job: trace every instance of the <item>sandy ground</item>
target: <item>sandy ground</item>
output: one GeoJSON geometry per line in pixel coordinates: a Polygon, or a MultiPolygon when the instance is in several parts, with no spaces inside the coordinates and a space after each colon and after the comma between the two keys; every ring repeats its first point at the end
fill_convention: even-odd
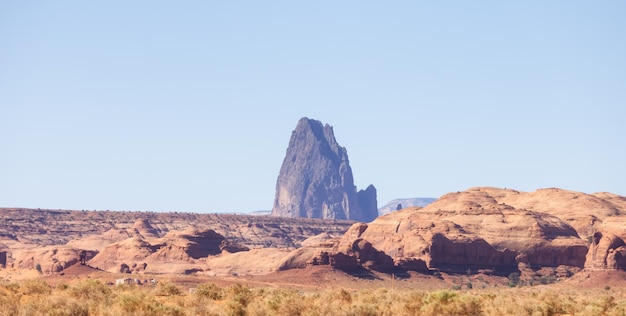
{"type": "MultiPolygon", "coordinates": [[[[507,287],[508,278],[481,274],[473,275],[459,275],[443,274],[435,276],[410,272],[399,276],[364,270],[358,273],[349,274],[332,268],[328,266],[314,266],[303,269],[295,269],[262,275],[245,275],[211,276],[198,274],[186,275],[158,274],[122,274],[103,271],[87,266],[76,264],[63,271],[63,274],[41,275],[35,270],[26,270],[4,269],[0,270],[0,277],[5,282],[17,282],[27,279],[41,278],[53,286],[61,283],[70,284],[87,279],[96,279],[106,283],[114,283],[115,279],[128,277],[143,280],[169,281],[184,289],[196,287],[198,284],[210,282],[222,286],[227,286],[238,283],[254,287],[267,287],[297,289],[304,291],[314,291],[326,289],[340,289],[353,290],[382,288],[404,290],[427,290],[450,289],[454,287],[468,288],[467,284],[471,282],[473,289],[481,289],[499,287],[507,287]]],[[[547,286],[557,289],[561,288],[566,289],[583,287],[587,289],[604,289],[608,287],[626,287],[626,271],[582,271],[571,277],[547,286]]]]}

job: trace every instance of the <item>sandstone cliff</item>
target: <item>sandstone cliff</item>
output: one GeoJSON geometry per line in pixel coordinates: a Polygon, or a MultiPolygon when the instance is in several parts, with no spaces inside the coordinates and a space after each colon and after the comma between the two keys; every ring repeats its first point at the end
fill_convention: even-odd
{"type": "Polygon", "coordinates": [[[203,271],[204,266],[203,262],[207,257],[225,253],[233,253],[241,251],[248,251],[249,249],[228,240],[223,236],[210,229],[201,230],[190,228],[182,231],[173,231],[160,238],[144,238],[136,236],[108,245],[92,259],[87,262],[95,267],[112,272],[168,272],[181,273],[192,270],[196,272],[203,271]]]}
{"type": "MultiPolygon", "coordinates": [[[[466,191],[447,194],[428,206],[408,208],[382,216],[368,224],[356,223],[334,246],[318,251],[310,263],[326,262],[338,268],[349,270],[365,267],[380,270],[396,268],[419,271],[430,271],[435,270],[456,272],[488,270],[505,275],[521,267],[537,269],[551,267],[568,266],[575,270],[585,267],[622,268],[626,257],[625,243],[617,233],[603,235],[597,231],[593,248],[568,222],[575,224],[579,222],[574,216],[575,209],[587,206],[585,195],[568,193],[572,199],[583,201],[581,206],[567,198],[562,209],[549,196],[562,197],[562,192],[552,190],[545,192],[522,193],[511,190],[491,188],[473,188],[466,191]],[[532,210],[510,205],[502,201],[517,205],[532,206],[532,210]],[[539,193],[543,195],[544,203],[535,198],[539,193]],[[556,215],[569,214],[563,220],[556,215]]],[[[605,227],[616,227],[607,223],[617,221],[609,216],[602,216],[605,227]]],[[[609,208],[613,214],[621,214],[621,208],[611,208],[619,199],[612,197],[614,201],[609,208]]],[[[597,206],[605,204],[592,196],[587,198],[597,206]]],[[[588,212],[580,212],[579,217],[590,216],[588,212]]],[[[581,231],[588,226],[579,225],[581,231]]]]}
{"type": "Polygon", "coordinates": [[[301,118],[292,134],[277,181],[274,205],[272,211],[273,216],[308,218],[345,219],[368,222],[377,217],[376,189],[371,185],[365,190],[357,191],[354,184],[352,171],[349,163],[346,149],[338,144],[334,136],[333,128],[318,121],[305,118],[301,118]]]}

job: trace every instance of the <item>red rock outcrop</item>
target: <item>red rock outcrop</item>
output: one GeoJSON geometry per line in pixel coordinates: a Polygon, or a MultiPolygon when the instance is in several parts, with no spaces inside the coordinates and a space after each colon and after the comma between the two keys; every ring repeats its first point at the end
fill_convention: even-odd
{"type": "Polygon", "coordinates": [[[484,187],[470,189],[466,192],[481,192],[491,196],[500,203],[504,203],[518,209],[525,209],[542,213],[546,213],[557,217],[569,224],[577,231],[580,237],[585,238],[601,228],[605,222],[610,223],[615,219],[626,215],[626,197],[604,192],[591,194],[555,188],[540,189],[532,192],[522,192],[514,190],[484,187]]]}
{"type": "MultiPolygon", "coordinates": [[[[19,252],[16,257],[14,263],[16,268],[27,269],[35,269],[39,264],[42,273],[47,274],[56,273],[60,272],[64,269],[79,262],[80,258],[80,253],[85,250],[62,246],[48,246],[45,247],[27,250],[19,252]]],[[[97,252],[93,251],[85,251],[87,261],[97,255],[97,252]]]]}
{"type": "Polygon", "coordinates": [[[492,246],[483,239],[478,237],[466,236],[458,236],[451,240],[441,233],[432,235],[431,244],[428,250],[431,259],[427,263],[429,267],[441,270],[464,271],[469,268],[477,267],[482,268],[491,268],[495,270],[503,270],[507,271],[517,268],[517,252],[506,249],[499,251],[492,246]]]}
{"type": "Polygon", "coordinates": [[[394,263],[392,258],[383,252],[375,248],[372,243],[360,237],[367,228],[367,224],[361,223],[357,223],[352,226],[333,248],[329,256],[329,264],[341,270],[355,270],[361,267],[369,268],[375,270],[385,272],[391,272],[394,268],[394,263]]]}
{"type": "Polygon", "coordinates": [[[145,218],[140,218],[135,221],[135,222],[132,227],[133,231],[134,229],[135,234],[140,236],[143,238],[159,238],[160,236],[159,231],[152,226],[149,219],[145,218]]]}
{"type": "Polygon", "coordinates": [[[367,262],[373,266],[388,267],[388,258],[392,259],[394,265],[411,270],[436,269],[460,272],[469,268],[473,270],[484,269],[499,271],[503,273],[516,269],[520,262],[530,267],[557,267],[561,265],[583,268],[588,247],[586,242],[579,237],[575,229],[558,218],[549,214],[516,208],[498,201],[495,188],[486,190],[474,189],[457,193],[448,194],[424,208],[409,208],[380,217],[368,224],[357,223],[347,231],[331,254],[331,264],[346,269],[362,266],[367,262]]]}
{"type": "Polygon", "coordinates": [[[205,230],[190,229],[182,231],[174,231],[167,234],[164,238],[143,239],[139,237],[133,237],[107,246],[95,257],[89,261],[90,265],[106,270],[116,270],[125,263],[131,272],[139,272],[151,267],[156,264],[169,263],[181,264],[181,269],[185,270],[189,268],[183,264],[202,264],[197,260],[225,252],[232,253],[249,249],[228,241],[221,235],[212,230],[205,230]]]}
{"type": "Polygon", "coordinates": [[[592,243],[588,252],[585,267],[595,269],[626,269],[626,244],[622,238],[612,233],[606,233],[596,232],[592,237],[592,243]]]}

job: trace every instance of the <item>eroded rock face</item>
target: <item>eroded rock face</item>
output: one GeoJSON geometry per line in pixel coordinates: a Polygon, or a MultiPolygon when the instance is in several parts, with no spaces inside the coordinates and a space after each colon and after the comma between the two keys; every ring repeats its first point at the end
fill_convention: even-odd
{"type": "Polygon", "coordinates": [[[334,136],[333,128],[318,121],[305,118],[301,118],[292,134],[282,166],[277,180],[275,201],[272,211],[273,216],[308,218],[345,219],[368,222],[374,219],[377,215],[376,189],[370,185],[367,189],[358,193],[354,184],[352,171],[349,163],[346,149],[338,144],[334,136]]]}
{"type": "Polygon", "coordinates": [[[429,249],[430,259],[429,266],[443,270],[462,271],[469,268],[473,270],[484,268],[509,271],[517,268],[516,252],[506,249],[499,251],[492,246],[483,239],[478,237],[468,236],[459,236],[451,240],[441,233],[436,233],[431,240],[431,245],[429,249]]]}
{"type": "MultiPolygon", "coordinates": [[[[66,246],[48,246],[20,252],[17,256],[14,263],[16,268],[27,269],[33,269],[38,265],[41,267],[42,273],[47,274],[60,272],[70,266],[79,262],[82,249],[78,249],[66,246]]],[[[96,256],[97,252],[93,251],[85,251],[86,260],[88,260],[96,256]]]]}
{"type": "Polygon", "coordinates": [[[586,268],[601,269],[626,269],[626,244],[623,239],[615,234],[608,232],[603,233],[601,232],[596,232],[592,238],[592,243],[588,252],[585,265],[586,268]]]}
{"type": "Polygon", "coordinates": [[[194,228],[181,231],[175,231],[168,233],[164,238],[146,239],[139,237],[133,237],[107,246],[97,255],[89,261],[90,265],[109,271],[113,267],[118,267],[122,264],[127,264],[133,273],[146,270],[146,266],[152,266],[156,264],[196,264],[206,257],[220,254],[224,252],[232,253],[249,250],[248,248],[228,240],[223,236],[210,229],[199,230],[194,228]]]}
{"type": "MultiPolygon", "coordinates": [[[[588,247],[587,242],[579,237],[575,229],[560,219],[552,215],[513,207],[500,202],[494,188],[487,191],[476,189],[446,195],[424,208],[409,208],[380,217],[368,224],[358,223],[352,226],[329,253],[331,265],[344,270],[350,270],[362,267],[375,267],[380,270],[399,268],[417,271],[437,270],[455,272],[490,270],[504,275],[517,270],[520,264],[532,268],[568,266],[580,268],[584,266],[588,247]]],[[[626,248],[624,243],[609,242],[607,246],[599,250],[605,257],[608,265],[615,265],[625,260],[620,247],[626,248]]]]}

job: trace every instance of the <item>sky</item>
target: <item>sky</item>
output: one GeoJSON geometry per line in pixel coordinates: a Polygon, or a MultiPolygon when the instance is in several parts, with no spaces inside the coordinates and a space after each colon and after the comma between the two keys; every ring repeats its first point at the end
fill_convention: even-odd
{"type": "Polygon", "coordinates": [[[277,176],[292,132],[301,116],[332,124],[338,143],[347,149],[357,188],[376,185],[379,207],[395,198],[435,197],[477,186],[493,186],[527,191],[555,187],[589,193],[607,191],[626,196],[626,1],[183,1],[1,1],[0,6],[0,206],[63,209],[201,212],[243,212],[272,209],[277,176]]]}

